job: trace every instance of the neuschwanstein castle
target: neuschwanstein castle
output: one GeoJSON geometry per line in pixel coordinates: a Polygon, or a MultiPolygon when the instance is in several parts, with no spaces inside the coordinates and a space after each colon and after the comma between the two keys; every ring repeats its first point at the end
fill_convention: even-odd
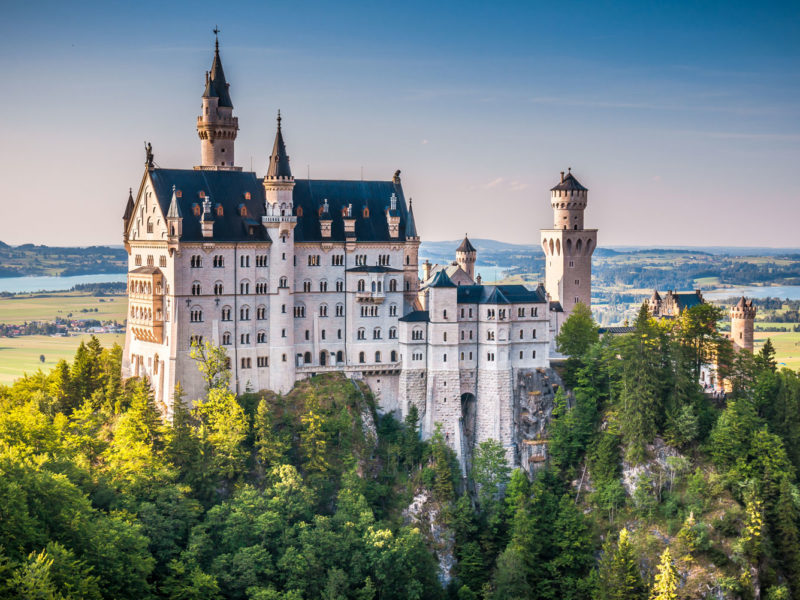
{"type": "Polygon", "coordinates": [[[268,390],[286,393],[298,379],[334,370],[365,381],[375,393],[383,410],[405,415],[413,403],[419,408],[424,436],[430,435],[438,423],[463,462],[465,444],[493,438],[503,443],[513,464],[520,459],[513,442],[517,418],[514,398],[520,377],[549,366],[557,330],[577,302],[591,303],[591,259],[598,230],[583,228],[588,190],[569,172],[551,189],[554,227],[540,231],[546,259],[546,283],[533,289],[520,285],[483,285],[475,279],[476,250],[465,237],[451,265],[434,266],[417,264],[420,239],[411,204],[404,195],[399,171],[385,181],[294,179],[279,115],[273,148],[264,178],[235,165],[235,142],[239,127],[217,45],[211,69],[207,74],[198,124],[202,164],[191,169],[157,168],[149,145],[144,173],[137,194],[129,196],[124,215],[124,242],[129,255],[129,311],[123,362],[124,376],[147,376],[165,416],[170,417],[174,387],[179,381],[190,400],[203,395],[203,380],[190,353],[192,342],[210,342],[225,348],[230,359],[233,392],[268,390]]]}

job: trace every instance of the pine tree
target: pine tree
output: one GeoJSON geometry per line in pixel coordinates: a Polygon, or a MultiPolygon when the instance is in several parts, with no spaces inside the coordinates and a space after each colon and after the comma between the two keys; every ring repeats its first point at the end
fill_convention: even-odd
{"type": "Polygon", "coordinates": [[[310,472],[323,473],[327,471],[329,467],[326,457],[327,435],[323,429],[324,419],[320,409],[319,402],[314,392],[310,392],[305,402],[306,411],[300,419],[303,427],[300,434],[300,444],[304,457],[306,470],[310,472]]]}
{"type": "Polygon", "coordinates": [[[610,536],[603,545],[603,554],[600,560],[597,573],[597,586],[595,590],[595,597],[599,600],[643,600],[647,594],[629,538],[628,530],[624,528],[620,532],[616,547],[610,536]]]}
{"type": "Polygon", "coordinates": [[[784,574],[790,586],[792,600],[800,600],[800,533],[798,529],[798,512],[793,500],[792,487],[789,478],[785,476],[781,481],[779,495],[774,510],[775,531],[774,540],[778,548],[777,555],[783,569],[784,574]]]}
{"type": "Polygon", "coordinates": [[[266,399],[262,398],[258,405],[254,421],[255,445],[258,458],[263,468],[267,471],[273,466],[282,462],[289,448],[288,442],[275,430],[269,405],[266,399]]]}
{"type": "Polygon", "coordinates": [[[650,316],[647,306],[643,304],[635,323],[635,331],[623,342],[622,355],[622,388],[620,414],[620,425],[627,448],[627,458],[633,462],[643,461],[646,455],[646,446],[655,436],[661,411],[660,380],[660,331],[650,316]]]}
{"type": "Polygon", "coordinates": [[[656,573],[653,587],[651,591],[650,600],[677,600],[678,596],[677,593],[679,578],[677,569],[673,563],[671,554],[668,547],[667,547],[661,556],[661,560],[656,573]]]}
{"type": "Polygon", "coordinates": [[[759,369],[775,372],[777,368],[777,362],[775,358],[775,349],[770,338],[768,338],[756,356],[756,364],[759,369]]]}
{"type": "Polygon", "coordinates": [[[408,413],[404,421],[405,427],[402,440],[402,455],[406,465],[410,467],[418,464],[421,457],[421,446],[419,438],[419,413],[416,405],[412,403],[409,408],[408,413]]]}

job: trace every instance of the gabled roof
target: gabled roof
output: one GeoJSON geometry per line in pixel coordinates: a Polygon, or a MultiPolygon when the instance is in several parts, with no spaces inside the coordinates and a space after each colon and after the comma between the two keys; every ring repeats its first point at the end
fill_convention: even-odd
{"type": "Polygon", "coordinates": [[[599,328],[598,333],[602,335],[603,334],[619,335],[632,333],[636,331],[636,328],[632,326],[610,326],[612,327],[599,328]]]}
{"type": "Polygon", "coordinates": [[[277,130],[272,152],[270,159],[267,173],[267,177],[280,177],[291,178],[292,176],[288,157],[281,129],[281,117],[279,110],[277,118],[277,130]]]}
{"type": "Polygon", "coordinates": [[[562,171],[562,177],[561,182],[551,189],[551,191],[588,191],[588,189],[579,183],[577,179],[572,175],[570,170],[565,177],[562,171]]]}
{"type": "Polygon", "coordinates": [[[215,46],[215,53],[211,70],[207,77],[206,87],[204,92],[203,97],[214,97],[218,98],[218,107],[234,108],[229,93],[229,85],[226,81],[219,52],[218,39],[215,46]]]}
{"type": "Polygon", "coordinates": [[[735,307],[741,309],[746,308],[750,308],[753,306],[753,302],[754,301],[746,299],[743,295],[738,302],[735,306],[735,307]]]}
{"type": "Polygon", "coordinates": [[[471,243],[466,235],[461,244],[457,249],[457,252],[476,252],[476,250],[471,243]]]}
{"type": "Polygon", "coordinates": [[[654,290],[652,295],[650,299],[653,302],[657,302],[661,301],[661,297],[657,290],[654,290]]]}
{"type": "Polygon", "coordinates": [[[133,274],[161,274],[161,270],[157,267],[153,266],[140,266],[130,272],[133,274]]]}
{"type": "Polygon", "coordinates": [[[511,304],[546,303],[546,298],[539,289],[531,290],[522,285],[463,285],[458,287],[457,300],[458,304],[511,304]]]}
{"type": "Polygon", "coordinates": [[[352,203],[352,218],[355,222],[355,237],[356,241],[403,242],[409,236],[406,232],[409,218],[401,184],[389,181],[319,180],[295,180],[293,196],[294,207],[302,209],[302,217],[298,217],[298,221],[294,233],[296,242],[345,241],[343,210],[352,203]],[[390,237],[386,207],[393,192],[398,198],[397,209],[400,219],[399,234],[397,238],[390,237]],[[324,199],[328,200],[331,223],[331,237],[323,239],[321,234],[319,209],[323,206],[324,199]]]}
{"type": "Polygon", "coordinates": [[[413,200],[409,199],[408,208],[408,214],[406,222],[405,233],[406,238],[414,238],[418,237],[413,212],[412,201],[413,200]]]}
{"type": "Polygon", "coordinates": [[[429,311],[417,310],[411,312],[404,316],[399,319],[399,321],[404,322],[425,322],[429,321],[429,311]]]}
{"type": "Polygon", "coordinates": [[[436,273],[431,282],[425,287],[434,288],[448,288],[446,287],[454,288],[458,287],[451,280],[448,276],[445,270],[441,270],[436,273]]]}
{"type": "Polygon", "coordinates": [[[669,299],[670,295],[676,302],[681,309],[688,309],[704,303],[704,300],[700,291],[696,290],[691,292],[673,292],[671,291],[666,294],[669,299]]]}
{"type": "Polygon", "coordinates": [[[176,190],[175,198],[176,208],[183,217],[181,241],[210,241],[203,237],[200,223],[204,197],[211,197],[213,206],[222,205],[222,216],[214,215],[214,230],[213,241],[271,241],[264,227],[260,225],[261,217],[265,215],[265,199],[262,181],[251,172],[172,169],[155,168],[148,173],[163,214],[168,214],[173,196],[173,185],[176,190]],[[201,215],[195,215],[194,204],[200,207],[201,215]],[[246,215],[241,215],[240,204],[246,208],[246,215]]]}

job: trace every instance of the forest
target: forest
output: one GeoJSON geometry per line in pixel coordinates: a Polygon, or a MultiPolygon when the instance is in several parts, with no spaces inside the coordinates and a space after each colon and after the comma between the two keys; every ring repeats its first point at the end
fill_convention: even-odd
{"type": "Polygon", "coordinates": [[[473,450],[466,477],[440,434],[421,440],[416,409],[403,421],[381,413],[365,385],[334,373],[302,381],[285,397],[267,392],[234,396],[229,390],[224,349],[195,346],[193,355],[206,383],[204,398],[188,399],[176,388],[172,419],[164,420],[145,380],[120,378],[121,348],[102,348],[96,338],[78,348],[74,360],[0,388],[0,597],[14,599],[357,599],[557,599],[800,598],[800,540],[797,471],[800,466],[800,378],[796,372],[777,369],[769,343],[756,355],[735,351],[716,327],[721,311],[702,304],[674,320],[657,322],[643,308],[630,335],[601,337],[588,309],[579,306],[563,327],[557,343],[566,360],[548,434],[548,461],[531,476],[507,466],[503,447],[489,439],[473,450]],[[698,382],[701,366],[713,363],[730,386],[725,396],[705,395],[698,382]]]}

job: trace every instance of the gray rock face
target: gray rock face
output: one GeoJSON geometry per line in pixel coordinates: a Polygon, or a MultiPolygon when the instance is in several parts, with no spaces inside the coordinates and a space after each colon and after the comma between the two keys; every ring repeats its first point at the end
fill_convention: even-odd
{"type": "Polygon", "coordinates": [[[517,459],[520,466],[531,475],[538,469],[544,466],[547,456],[547,429],[551,421],[556,390],[564,384],[557,373],[552,369],[540,369],[521,370],[517,372],[514,384],[514,428],[517,459]]]}

